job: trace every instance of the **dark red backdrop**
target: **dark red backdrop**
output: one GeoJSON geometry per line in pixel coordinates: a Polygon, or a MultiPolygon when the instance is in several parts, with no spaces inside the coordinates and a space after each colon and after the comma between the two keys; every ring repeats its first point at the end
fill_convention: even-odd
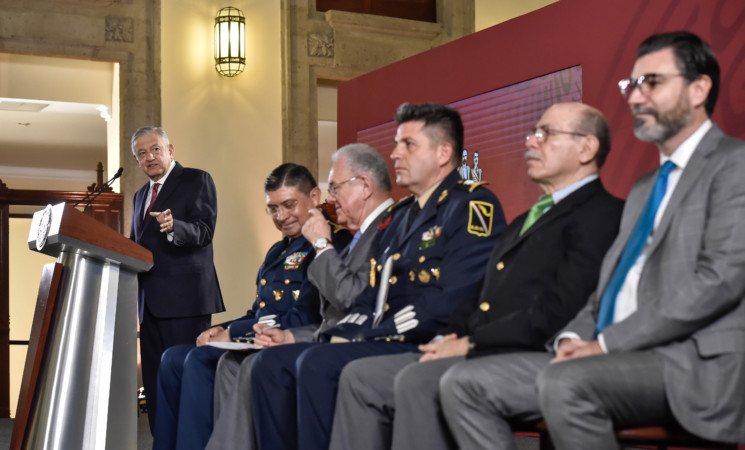
{"type": "MultiPolygon", "coordinates": [[[[404,101],[451,103],[577,65],[581,66],[583,101],[602,110],[610,122],[613,135],[612,151],[601,175],[606,187],[617,196],[625,197],[634,181],[643,173],[653,168],[658,161],[656,148],[637,140],[632,133],[632,120],[627,106],[618,93],[617,81],[629,75],[635,59],[636,48],[643,39],[655,32],[685,29],[696,33],[709,42],[716,53],[722,69],[722,81],[719,99],[713,118],[728,134],[745,138],[745,2],[738,0],[629,0],[620,1],[562,0],[544,8],[388,66],[341,84],[338,95],[338,142],[340,146],[357,140],[358,132],[390,121],[397,106],[404,101]]],[[[524,163],[515,158],[513,170],[499,170],[510,175],[490,180],[490,187],[502,200],[509,220],[530,207],[532,195],[525,195],[525,190],[534,189],[526,181],[524,163]]],[[[398,198],[406,193],[398,189],[394,194],[398,198]]]]}

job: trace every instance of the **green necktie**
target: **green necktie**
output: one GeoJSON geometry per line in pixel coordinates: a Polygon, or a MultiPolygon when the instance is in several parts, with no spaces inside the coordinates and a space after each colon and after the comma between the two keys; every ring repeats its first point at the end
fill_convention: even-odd
{"type": "Polygon", "coordinates": [[[533,206],[530,210],[521,230],[520,235],[524,234],[543,214],[546,208],[553,206],[554,202],[552,196],[548,195],[543,195],[533,206]]]}

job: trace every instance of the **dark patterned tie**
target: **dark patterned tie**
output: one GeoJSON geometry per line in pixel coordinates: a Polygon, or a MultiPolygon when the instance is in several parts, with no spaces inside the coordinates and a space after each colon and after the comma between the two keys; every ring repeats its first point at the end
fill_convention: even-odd
{"type": "Polygon", "coordinates": [[[148,207],[146,211],[145,217],[147,217],[149,214],[155,202],[160,184],[158,183],[153,184],[151,199],[148,207]]]}

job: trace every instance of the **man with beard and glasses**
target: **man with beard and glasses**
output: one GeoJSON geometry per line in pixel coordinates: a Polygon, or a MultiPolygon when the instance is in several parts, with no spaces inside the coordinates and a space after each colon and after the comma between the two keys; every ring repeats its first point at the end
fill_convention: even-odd
{"type": "Polygon", "coordinates": [[[661,167],[640,179],[629,192],[618,236],[602,262],[598,287],[583,310],[552,341],[557,353],[513,353],[469,360],[445,373],[440,384],[440,399],[444,414],[460,448],[514,448],[508,420],[536,420],[543,414],[556,449],[618,449],[614,428],[678,423],[691,433],[718,442],[745,442],[745,207],[745,142],[727,136],[709,119],[716,102],[719,84],[719,66],[711,49],[702,39],[686,31],[654,35],[641,44],[631,77],[618,83],[635,117],[635,136],[658,145],[661,167]]]}

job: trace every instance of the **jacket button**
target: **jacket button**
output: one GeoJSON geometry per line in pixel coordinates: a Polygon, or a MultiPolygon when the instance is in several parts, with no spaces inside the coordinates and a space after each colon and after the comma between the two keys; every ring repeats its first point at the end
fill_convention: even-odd
{"type": "Polygon", "coordinates": [[[481,310],[485,312],[489,310],[490,308],[490,307],[489,303],[485,302],[482,302],[479,307],[480,307],[481,310]]]}
{"type": "Polygon", "coordinates": [[[499,271],[503,270],[504,266],[504,262],[501,261],[497,263],[496,268],[499,271]]]}

